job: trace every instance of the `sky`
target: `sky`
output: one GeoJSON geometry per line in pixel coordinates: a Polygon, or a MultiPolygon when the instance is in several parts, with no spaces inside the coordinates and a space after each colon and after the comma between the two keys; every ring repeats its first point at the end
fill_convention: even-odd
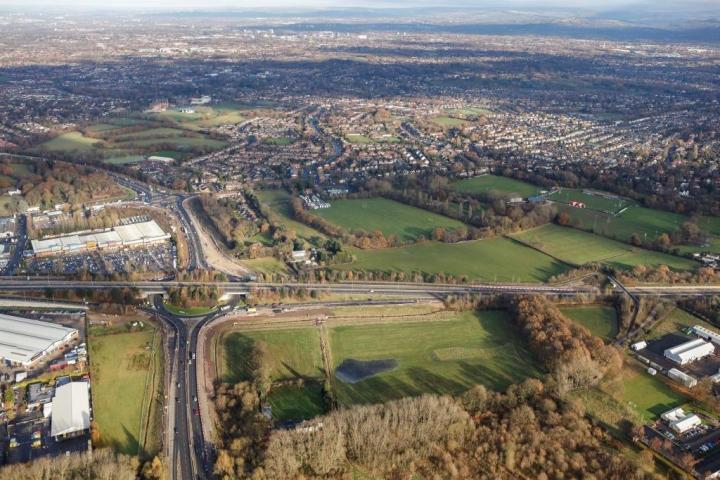
{"type": "Polygon", "coordinates": [[[634,5],[672,6],[676,8],[717,5],[716,0],[637,0],[628,2],[628,0],[460,0],[296,0],[88,0],[0,0],[0,6],[25,7],[75,7],[81,9],[149,9],[172,10],[203,9],[272,9],[293,7],[298,9],[313,8],[369,7],[374,8],[392,8],[405,7],[410,8],[418,6],[464,7],[501,6],[505,8],[527,8],[560,7],[599,10],[607,10],[634,5]]]}

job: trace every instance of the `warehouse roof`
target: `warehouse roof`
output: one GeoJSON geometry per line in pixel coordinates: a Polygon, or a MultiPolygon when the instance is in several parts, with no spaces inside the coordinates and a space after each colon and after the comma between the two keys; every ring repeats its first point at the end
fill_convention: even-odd
{"type": "Polygon", "coordinates": [[[83,380],[79,382],[71,382],[56,388],[55,392],[55,396],[52,401],[51,434],[54,437],[71,434],[75,432],[82,431],[90,428],[89,384],[83,380]]]}
{"type": "Polygon", "coordinates": [[[51,348],[58,342],[62,342],[77,332],[77,330],[59,325],[53,323],[0,314],[0,357],[10,361],[26,364],[31,362],[34,358],[51,348]]]}

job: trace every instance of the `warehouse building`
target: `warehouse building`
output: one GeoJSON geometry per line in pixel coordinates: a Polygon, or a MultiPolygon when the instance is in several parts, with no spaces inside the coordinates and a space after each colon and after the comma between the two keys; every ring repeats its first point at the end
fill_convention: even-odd
{"type": "Polygon", "coordinates": [[[51,436],[57,440],[66,438],[70,438],[85,433],[90,427],[90,420],[89,383],[84,381],[70,382],[56,388],[51,407],[51,436]]]}
{"type": "Polygon", "coordinates": [[[714,353],[714,345],[702,339],[698,338],[683,343],[674,347],[666,349],[664,352],[665,357],[681,365],[684,365],[705,357],[714,353]]]}
{"type": "Polygon", "coordinates": [[[71,254],[85,251],[98,250],[111,250],[141,246],[147,246],[167,241],[171,237],[154,220],[117,226],[111,229],[81,233],[77,233],[41,240],[31,240],[34,256],[41,257],[57,254],[71,254]]]}
{"type": "Polygon", "coordinates": [[[692,332],[697,336],[701,338],[711,342],[717,345],[720,345],[720,334],[702,326],[698,325],[692,327],[692,332]]]}
{"type": "Polygon", "coordinates": [[[53,323],[0,314],[0,357],[6,362],[13,365],[21,365],[26,367],[74,339],[78,337],[78,330],[53,323]]]}
{"type": "Polygon", "coordinates": [[[667,373],[668,377],[684,385],[689,388],[692,388],[696,386],[698,382],[697,379],[675,368],[671,368],[667,373]]]}
{"type": "Polygon", "coordinates": [[[702,423],[700,417],[697,415],[689,412],[685,412],[682,407],[678,407],[661,414],[661,418],[667,423],[669,427],[677,433],[682,434],[695,427],[700,425],[702,423]]]}

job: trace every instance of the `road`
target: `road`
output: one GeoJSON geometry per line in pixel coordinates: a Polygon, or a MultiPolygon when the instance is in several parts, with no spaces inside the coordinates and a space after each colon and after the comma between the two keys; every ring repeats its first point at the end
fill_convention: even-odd
{"type": "Polygon", "coordinates": [[[218,311],[203,317],[179,317],[166,310],[163,305],[162,296],[158,295],[153,298],[153,306],[160,319],[167,323],[175,333],[173,342],[169,349],[171,356],[165,364],[170,366],[171,392],[169,399],[167,424],[169,449],[167,462],[171,479],[183,480],[187,479],[208,478],[212,469],[212,464],[209,453],[209,447],[204,440],[197,400],[198,394],[196,363],[192,358],[193,353],[197,351],[198,334],[206,324],[222,314],[218,311]]]}
{"type": "Polygon", "coordinates": [[[13,254],[2,271],[2,276],[9,276],[13,275],[19,266],[22,260],[23,252],[25,251],[28,239],[27,234],[27,219],[25,215],[20,215],[17,222],[15,234],[16,243],[14,245],[13,254]]]}

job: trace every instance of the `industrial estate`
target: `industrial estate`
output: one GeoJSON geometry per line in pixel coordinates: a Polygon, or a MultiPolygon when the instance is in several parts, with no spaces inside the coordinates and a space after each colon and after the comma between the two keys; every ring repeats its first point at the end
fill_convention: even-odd
{"type": "Polygon", "coordinates": [[[684,5],[546,7],[513,0],[506,5],[387,5],[279,10],[260,4],[241,10],[216,6],[109,9],[109,4],[65,9],[62,2],[44,7],[0,6],[0,478],[85,479],[587,479],[639,480],[720,478],[720,25],[720,10],[711,2],[678,2],[684,5]]]}

